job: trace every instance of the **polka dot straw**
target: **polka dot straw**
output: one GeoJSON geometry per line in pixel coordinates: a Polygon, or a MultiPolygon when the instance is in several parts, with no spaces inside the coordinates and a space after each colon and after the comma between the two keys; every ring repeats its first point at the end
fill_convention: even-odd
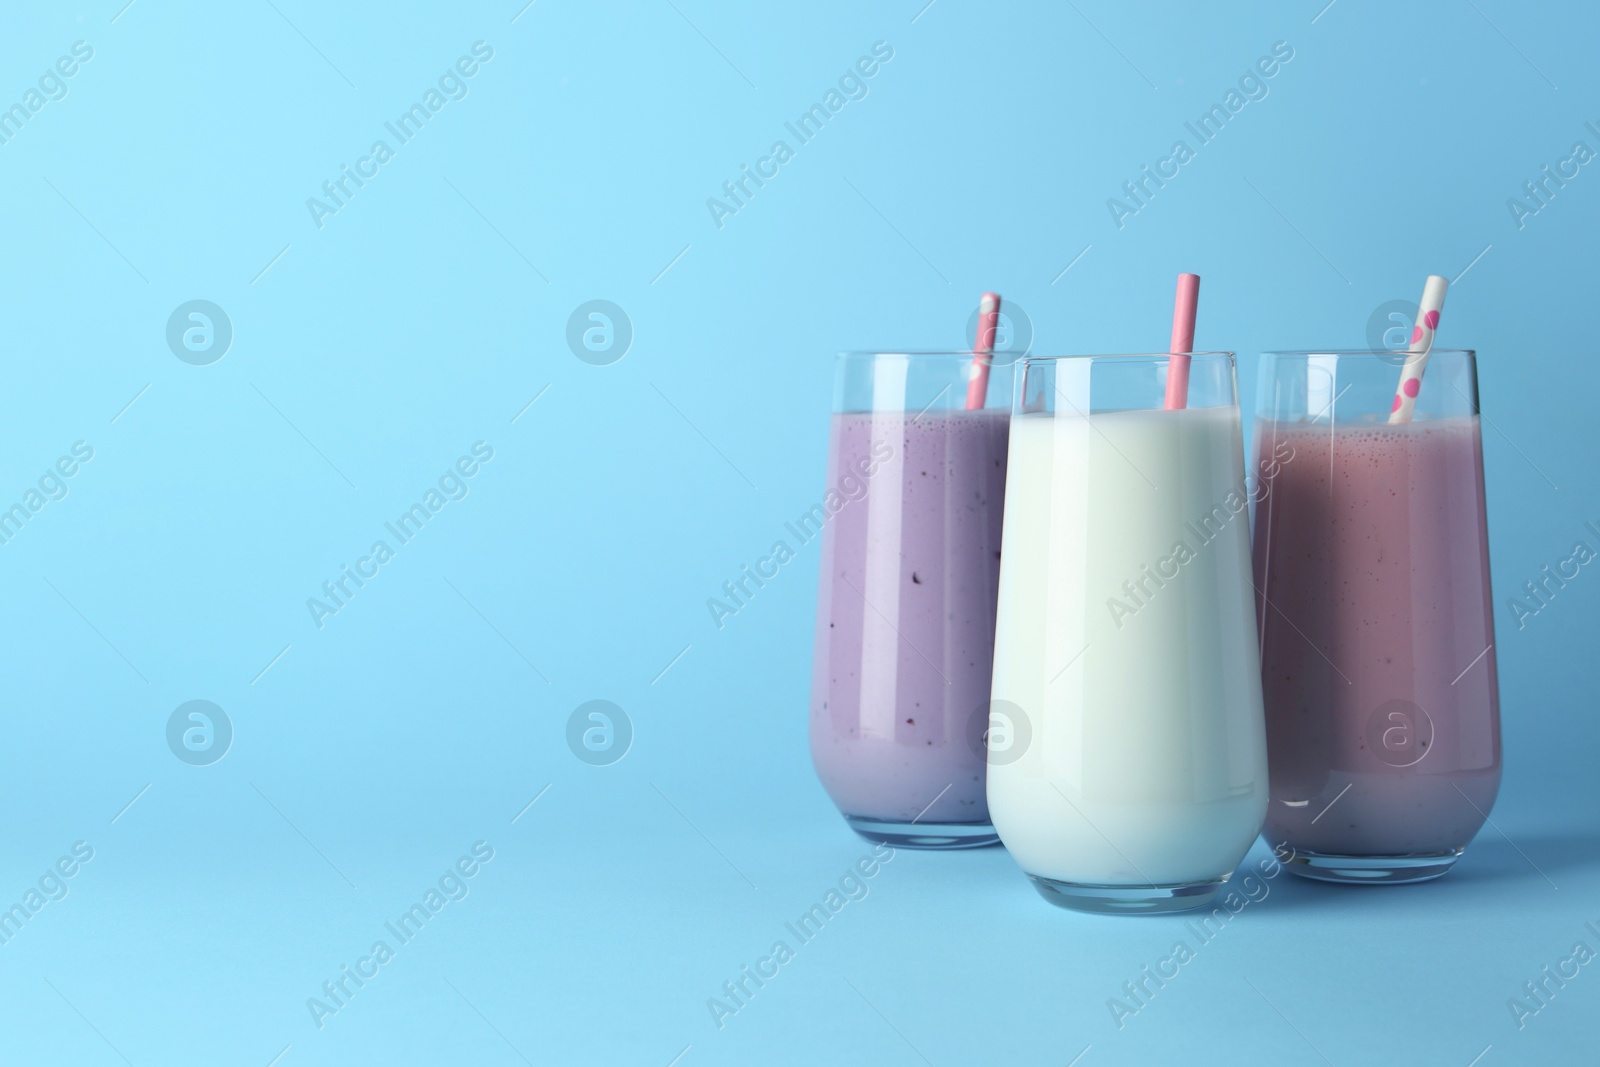
{"type": "Polygon", "coordinates": [[[969,370],[968,392],[965,406],[970,411],[984,408],[989,376],[990,364],[995,344],[1001,298],[996,293],[984,293],[980,300],[979,316],[974,347],[974,358],[969,370]]]}
{"type": "Polygon", "coordinates": [[[1434,340],[1448,284],[1444,277],[1434,275],[1427,278],[1416,321],[1388,420],[1391,424],[1406,423],[1411,420],[1421,381],[1434,340]]]}

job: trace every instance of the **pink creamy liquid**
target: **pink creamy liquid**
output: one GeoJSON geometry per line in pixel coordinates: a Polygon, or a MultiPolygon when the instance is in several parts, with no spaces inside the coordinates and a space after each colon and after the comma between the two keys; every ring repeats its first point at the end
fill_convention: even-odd
{"type": "Polygon", "coordinates": [[[986,722],[992,667],[1009,418],[1005,410],[835,414],[832,422],[828,486],[867,469],[865,496],[848,502],[824,525],[810,726],[812,757],[821,781],[838,808],[847,815],[930,824],[987,822],[984,755],[969,739],[969,725],[975,712],[986,722]]]}
{"type": "Polygon", "coordinates": [[[1403,424],[1258,423],[1255,447],[1264,472],[1279,464],[1255,510],[1254,558],[1271,787],[1265,834],[1270,841],[1325,854],[1366,856],[1440,853],[1463,848],[1482,825],[1499,789],[1501,762],[1495,656],[1484,651],[1494,642],[1478,419],[1461,417],[1403,424]]]}

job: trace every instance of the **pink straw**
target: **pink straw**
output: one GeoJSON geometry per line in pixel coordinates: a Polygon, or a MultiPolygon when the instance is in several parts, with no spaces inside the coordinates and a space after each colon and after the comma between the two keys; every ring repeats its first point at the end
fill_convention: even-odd
{"type": "Polygon", "coordinates": [[[993,352],[997,328],[1001,298],[996,293],[985,293],[981,296],[974,350],[974,358],[971,368],[966,403],[967,410],[983,409],[985,403],[990,367],[990,358],[993,352]]]}
{"type": "Polygon", "coordinates": [[[1197,274],[1181,273],[1178,278],[1172,333],[1169,348],[1170,357],[1164,407],[1170,410],[1186,408],[1190,366],[1188,353],[1192,353],[1200,280],[1197,274]]]}
{"type": "Polygon", "coordinates": [[[1391,424],[1406,423],[1411,420],[1422,377],[1432,348],[1449,281],[1441,276],[1429,276],[1426,281],[1413,332],[1388,420],[1391,424]]]}

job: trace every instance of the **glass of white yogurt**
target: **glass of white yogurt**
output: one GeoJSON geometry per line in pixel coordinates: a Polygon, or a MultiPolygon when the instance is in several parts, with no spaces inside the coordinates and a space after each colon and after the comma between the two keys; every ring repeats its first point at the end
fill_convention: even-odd
{"type": "Polygon", "coordinates": [[[1225,353],[1190,353],[1187,407],[1163,408],[1168,354],[1031,358],[1023,360],[1014,385],[987,753],[987,798],[997,834],[1042,895],[1055,904],[1084,911],[1149,913],[1185,910],[1209,905],[1261,830],[1268,799],[1265,736],[1249,541],[1252,486],[1245,479],[1234,357],[1225,353]]]}

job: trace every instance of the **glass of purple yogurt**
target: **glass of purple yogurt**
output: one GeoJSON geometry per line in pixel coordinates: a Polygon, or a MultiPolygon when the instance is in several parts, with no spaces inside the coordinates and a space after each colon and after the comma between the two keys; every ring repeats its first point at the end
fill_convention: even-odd
{"type": "Polygon", "coordinates": [[[1497,795],[1502,769],[1498,692],[1475,357],[1471,351],[1433,349],[1410,421],[1390,418],[1403,352],[1267,352],[1261,371],[1255,442],[1262,480],[1255,508],[1254,561],[1271,786],[1265,834],[1295,852],[1287,869],[1309,878],[1354,884],[1392,884],[1437,878],[1448,871],[1485,822],[1497,795]]]}
{"type": "Polygon", "coordinates": [[[977,847],[997,843],[985,797],[985,761],[1013,366],[968,352],[916,353],[842,353],[837,361],[825,496],[809,517],[823,535],[810,720],[810,747],[820,781],[851,827],[867,839],[903,847],[939,849],[977,847]],[[968,408],[972,382],[980,361],[988,379],[982,407],[968,408]]]}

